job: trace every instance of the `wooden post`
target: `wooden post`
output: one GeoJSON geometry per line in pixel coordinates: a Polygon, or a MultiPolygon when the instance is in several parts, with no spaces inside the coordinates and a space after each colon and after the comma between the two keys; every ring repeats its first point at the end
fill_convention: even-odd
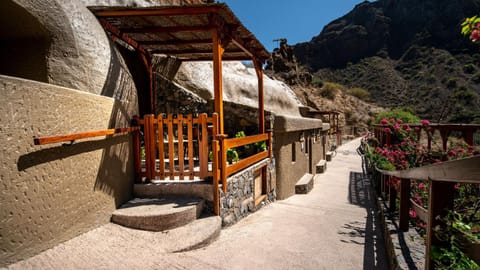
{"type": "Polygon", "coordinates": [[[149,76],[149,87],[150,105],[150,112],[151,114],[155,114],[155,95],[154,82],[153,65],[151,60],[150,58],[148,62],[149,64],[148,70],[149,76]]]}
{"type": "Polygon", "coordinates": [[[260,63],[257,59],[253,59],[253,61],[258,81],[258,97],[259,123],[258,121],[259,129],[259,134],[261,134],[265,133],[265,121],[264,100],[264,95],[263,74],[263,70],[262,63],[260,63]]]}
{"type": "Polygon", "coordinates": [[[411,180],[409,179],[401,179],[400,186],[400,205],[399,216],[400,220],[399,222],[399,226],[402,231],[408,231],[409,227],[409,221],[410,199],[410,190],[411,184],[410,186],[411,180]]]}
{"type": "Polygon", "coordinates": [[[212,31],[213,49],[213,61],[214,83],[214,111],[218,114],[219,120],[219,126],[218,130],[219,134],[224,134],[224,117],[223,106],[222,71],[222,56],[224,51],[217,29],[213,27],[212,31]]]}
{"type": "Polygon", "coordinates": [[[389,181],[389,202],[389,210],[390,212],[394,212],[396,209],[396,204],[397,192],[393,183],[393,179],[395,178],[390,176],[388,177],[389,181]]]}
{"type": "Polygon", "coordinates": [[[472,129],[468,129],[470,130],[465,130],[462,132],[463,136],[463,137],[465,141],[468,145],[473,146],[474,144],[474,133],[472,129]]]}
{"type": "Polygon", "coordinates": [[[454,182],[449,182],[431,181],[429,191],[428,214],[427,228],[426,251],[426,259],[425,270],[433,269],[433,263],[430,257],[431,253],[432,245],[436,245],[437,246],[442,244],[440,240],[436,236],[434,230],[436,226],[442,224],[438,218],[444,215],[446,210],[453,208],[454,196],[454,182]]]}
{"type": "MultiPolygon", "coordinates": [[[[137,130],[133,132],[133,149],[134,157],[135,177],[135,182],[137,183],[141,183],[141,155],[140,136],[140,132],[141,131],[137,130]]],[[[138,127],[139,126],[138,121],[138,116],[134,116],[132,120],[132,126],[138,127]]]]}
{"type": "Polygon", "coordinates": [[[227,135],[223,134],[219,134],[221,135],[217,135],[217,140],[219,140],[220,148],[219,160],[220,174],[220,179],[222,183],[222,187],[224,192],[227,192],[226,170],[227,164],[227,150],[225,147],[225,141],[224,141],[227,137],[227,135]]]}
{"type": "Polygon", "coordinates": [[[442,147],[444,151],[447,151],[447,146],[448,138],[451,132],[449,129],[449,127],[439,127],[440,131],[440,133],[442,141],[442,147]]]}
{"type": "Polygon", "coordinates": [[[219,214],[220,216],[220,209],[219,190],[219,179],[220,175],[219,170],[219,152],[220,146],[218,141],[213,139],[212,144],[213,168],[213,190],[214,210],[214,214],[218,216],[219,214]]]}
{"type": "Polygon", "coordinates": [[[270,130],[268,132],[268,144],[269,158],[271,159],[273,156],[273,139],[272,141],[273,136],[273,132],[274,131],[270,130]]]}
{"type": "Polygon", "coordinates": [[[154,119],[154,116],[151,114],[144,116],[144,120],[145,126],[144,124],[145,141],[146,163],[146,174],[148,179],[151,180],[155,178],[155,165],[156,160],[155,145],[154,119]]]}

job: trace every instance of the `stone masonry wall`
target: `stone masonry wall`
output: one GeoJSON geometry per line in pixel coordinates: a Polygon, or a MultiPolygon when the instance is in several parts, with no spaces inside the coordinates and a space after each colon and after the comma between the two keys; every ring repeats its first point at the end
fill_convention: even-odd
{"type": "Polygon", "coordinates": [[[274,160],[266,160],[244,170],[228,178],[227,181],[228,185],[226,194],[220,187],[220,207],[222,222],[222,226],[228,226],[234,224],[244,217],[260,208],[264,205],[275,200],[275,187],[276,181],[274,160]],[[255,207],[255,190],[254,178],[255,172],[264,166],[267,166],[267,197],[264,202],[255,207]]]}
{"type": "Polygon", "coordinates": [[[108,222],[113,210],[131,197],[133,173],[133,157],[131,153],[131,140],[129,135],[120,135],[107,138],[85,139],[68,146],[59,143],[41,146],[34,146],[33,141],[34,136],[46,136],[105,129],[115,127],[120,127],[129,122],[125,109],[128,102],[43,83],[0,75],[0,174],[2,191],[0,195],[0,267],[31,256],[108,222]]]}

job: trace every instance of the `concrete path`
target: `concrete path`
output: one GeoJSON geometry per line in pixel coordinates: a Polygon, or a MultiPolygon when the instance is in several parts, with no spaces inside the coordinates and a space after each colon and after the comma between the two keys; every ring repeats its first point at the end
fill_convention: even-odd
{"type": "Polygon", "coordinates": [[[363,176],[361,159],[356,150],[360,143],[358,139],[339,147],[333,161],[328,163],[327,172],[316,177],[314,189],[308,195],[296,195],[269,205],[232,226],[223,230],[218,240],[206,247],[194,251],[179,253],[167,253],[162,247],[161,238],[137,237],[125,237],[112,239],[112,232],[119,229],[117,225],[109,224],[80,236],[34,257],[10,266],[11,269],[343,269],[387,269],[383,240],[368,180],[363,176]]]}

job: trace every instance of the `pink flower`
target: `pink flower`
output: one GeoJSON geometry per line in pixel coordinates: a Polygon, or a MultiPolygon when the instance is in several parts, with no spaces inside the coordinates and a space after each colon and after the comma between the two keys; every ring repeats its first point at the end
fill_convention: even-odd
{"type": "Polygon", "coordinates": [[[422,183],[421,182],[418,186],[419,189],[423,191],[426,190],[426,186],[422,183]]]}
{"type": "Polygon", "coordinates": [[[384,132],[390,132],[390,128],[386,127],[385,129],[384,127],[384,132]]]}
{"type": "Polygon", "coordinates": [[[478,233],[480,233],[480,231],[479,227],[475,227],[471,229],[471,232],[475,234],[478,233]]]}
{"type": "Polygon", "coordinates": [[[476,29],[474,30],[473,30],[471,34],[471,38],[472,42],[475,42],[480,39],[480,30],[476,29]]]}
{"type": "Polygon", "coordinates": [[[425,119],[421,120],[422,127],[423,126],[429,126],[430,125],[430,121],[426,119],[425,119]]]}
{"type": "Polygon", "coordinates": [[[454,188],[455,190],[459,190],[459,184],[457,184],[459,183],[455,184],[454,188]]]}
{"type": "Polygon", "coordinates": [[[384,118],[379,122],[383,125],[388,125],[388,120],[387,120],[384,118]]]}
{"type": "Polygon", "coordinates": [[[456,156],[456,154],[457,154],[455,150],[450,150],[448,153],[448,155],[452,157],[456,156]]]}
{"type": "Polygon", "coordinates": [[[409,212],[409,216],[412,218],[416,218],[417,217],[417,213],[412,209],[410,209],[409,212]]]}

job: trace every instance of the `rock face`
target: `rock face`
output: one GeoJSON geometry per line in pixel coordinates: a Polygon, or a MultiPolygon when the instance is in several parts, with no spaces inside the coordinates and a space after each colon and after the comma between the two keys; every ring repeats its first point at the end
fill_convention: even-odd
{"type": "Polygon", "coordinates": [[[426,0],[422,1],[408,0],[382,0],[373,2],[364,2],[356,6],[351,12],[327,25],[320,34],[309,42],[295,45],[295,53],[299,62],[306,66],[322,80],[339,82],[350,87],[361,87],[367,89],[376,103],[388,107],[412,106],[421,117],[444,122],[463,122],[468,123],[480,121],[480,72],[478,48],[460,34],[460,23],[466,17],[480,13],[480,0],[426,0]]]}
{"type": "MultiPolygon", "coordinates": [[[[258,109],[258,83],[255,70],[246,66],[240,62],[225,62],[223,65],[223,85],[224,101],[245,105],[258,109]]],[[[188,89],[194,91],[201,97],[205,99],[213,99],[213,64],[209,62],[197,63],[192,62],[190,63],[183,63],[174,81],[188,89]]],[[[295,115],[299,115],[298,106],[301,105],[293,91],[285,84],[279,81],[273,80],[264,75],[265,109],[277,114],[295,115]]]]}
{"type": "Polygon", "coordinates": [[[377,55],[398,59],[413,45],[426,44],[451,51],[464,50],[474,50],[467,40],[459,35],[459,24],[466,16],[472,16],[480,11],[480,1],[476,0],[427,0],[423,1],[407,0],[382,0],[370,3],[366,1],[358,5],[348,14],[328,24],[319,35],[315,37],[309,42],[297,44],[295,48],[295,54],[300,62],[315,70],[327,67],[343,67],[349,62],[354,62],[366,57],[377,55]]]}
{"type": "MultiPolygon", "coordinates": [[[[213,64],[209,62],[187,62],[179,63],[172,59],[155,59],[158,64],[155,75],[157,97],[156,102],[157,113],[180,113],[187,114],[192,113],[213,112],[213,64]]],[[[241,62],[223,62],[223,92],[225,123],[225,129],[227,133],[235,134],[234,130],[242,130],[249,134],[255,134],[258,116],[256,108],[258,108],[258,82],[255,70],[245,65],[241,62]]],[[[299,106],[303,106],[289,86],[280,81],[274,80],[264,75],[264,99],[265,108],[269,114],[300,116],[299,106]]]]}

